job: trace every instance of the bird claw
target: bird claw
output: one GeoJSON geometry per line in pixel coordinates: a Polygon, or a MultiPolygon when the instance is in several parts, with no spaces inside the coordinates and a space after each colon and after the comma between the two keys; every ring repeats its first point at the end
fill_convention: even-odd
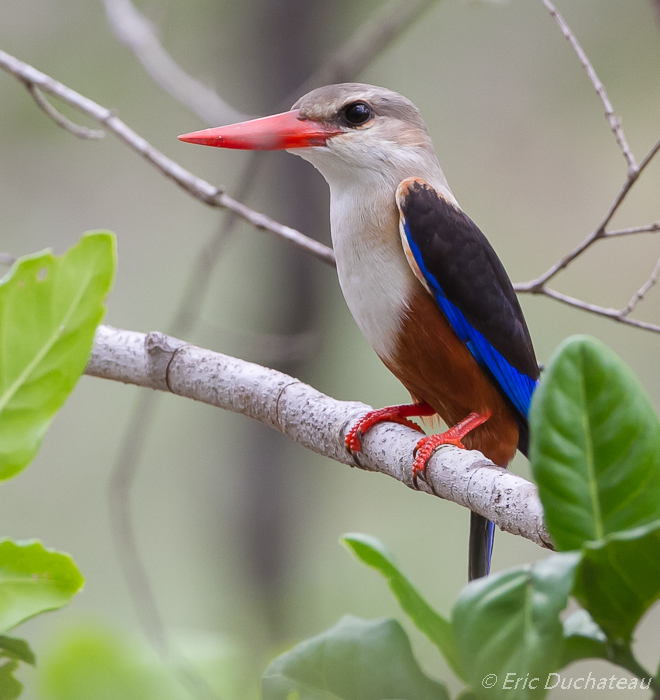
{"type": "Polygon", "coordinates": [[[437,449],[443,445],[453,445],[461,449],[467,449],[462,442],[463,438],[472,430],[486,421],[490,417],[491,413],[485,414],[472,413],[465,419],[443,433],[422,438],[417,444],[413,452],[414,460],[412,467],[412,480],[415,488],[419,489],[418,480],[420,476],[426,483],[426,466],[431,457],[437,449]]]}
{"type": "Polygon", "coordinates": [[[424,432],[421,427],[407,418],[405,413],[414,410],[414,413],[408,413],[408,415],[429,415],[433,412],[432,409],[424,409],[418,413],[419,408],[423,407],[423,404],[412,404],[414,405],[393,406],[371,411],[361,418],[351,429],[345,437],[345,445],[348,452],[355,459],[357,454],[361,451],[361,447],[362,439],[368,430],[378,423],[386,421],[400,424],[420,432],[424,432]]]}
{"type": "Polygon", "coordinates": [[[355,458],[356,454],[361,451],[361,441],[363,434],[359,427],[361,422],[356,423],[346,436],[345,441],[345,446],[348,452],[355,458]]]}
{"type": "Polygon", "coordinates": [[[412,468],[412,480],[415,488],[419,490],[418,479],[420,478],[426,482],[426,467],[428,462],[437,449],[444,445],[450,444],[462,449],[466,449],[462,442],[460,437],[456,437],[451,434],[451,429],[443,433],[422,438],[417,444],[413,452],[414,460],[412,468]]]}

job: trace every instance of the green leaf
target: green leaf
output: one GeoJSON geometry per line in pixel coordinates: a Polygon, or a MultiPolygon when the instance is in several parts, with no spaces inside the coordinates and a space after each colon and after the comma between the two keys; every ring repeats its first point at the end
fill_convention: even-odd
{"type": "Polygon", "coordinates": [[[477,700],[478,696],[472,691],[468,689],[460,692],[461,693],[457,696],[457,700],[477,700]]]}
{"type": "Polygon", "coordinates": [[[9,661],[0,666],[0,700],[14,700],[20,696],[23,686],[13,675],[19,665],[17,661],[9,661]]]}
{"type": "Polygon", "coordinates": [[[105,313],[104,300],[111,288],[115,269],[115,238],[107,231],[85,234],[80,241],[62,256],[56,257],[48,251],[19,259],[0,282],[0,479],[8,479],[24,469],[36,455],[51,421],[74,387],[88,360],[96,328],[105,313]]]}
{"type": "Polygon", "coordinates": [[[198,693],[185,692],[177,680],[154,655],[128,637],[103,628],[87,626],[70,630],[58,636],[49,654],[44,654],[38,679],[40,696],[52,700],[190,700],[194,697],[215,697],[206,689],[198,693]]]}
{"type": "Polygon", "coordinates": [[[390,552],[380,540],[366,534],[350,533],[339,540],[363,563],[377,570],[387,579],[389,587],[397,599],[403,610],[407,614],[417,627],[438,649],[450,667],[459,678],[464,678],[457,645],[451,623],[434,610],[399,570],[390,552]]]}
{"type": "Polygon", "coordinates": [[[564,646],[560,668],[580,659],[591,658],[609,659],[606,636],[586,610],[580,609],[575,612],[563,622],[564,646]]]}
{"type": "Polygon", "coordinates": [[[393,619],[369,621],[347,616],[331,629],[302,643],[273,661],[262,676],[262,700],[289,700],[292,696],[302,700],[450,700],[445,687],[424,675],[415,661],[407,635],[399,623],[393,619]]]}
{"type": "Polygon", "coordinates": [[[580,560],[580,553],[554,554],[532,566],[520,567],[473,581],[463,589],[454,607],[452,621],[464,668],[473,691],[478,697],[520,699],[546,694],[543,687],[548,674],[559,668],[563,644],[563,630],[559,615],[566,605],[573,583],[574,571],[580,560]],[[515,687],[517,679],[524,680],[529,673],[528,684],[521,682],[515,687]],[[535,677],[539,680],[533,688],[528,687],[535,677]],[[496,679],[491,686],[486,678],[496,679]]]}
{"type": "Polygon", "coordinates": [[[7,636],[0,635],[0,657],[6,657],[13,660],[23,661],[32,665],[36,665],[36,658],[28,643],[24,640],[7,636]]]}
{"type": "Polygon", "coordinates": [[[0,700],[13,700],[21,694],[23,686],[13,675],[19,666],[19,660],[35,666],[36,661],[34,654],[28,644],[23,640],[6,636],[0,635],[0,659],[7,659],[8,661],[0,665],[0,700]]]}
{"type": "Polygon", "coordinates": [[[535,394],[530,416],[531,430],[530,460],[544,508],[547,527],[559,550],[579,549],[585,541],[599,540],[607,534],[632,528],[660,519],[660,422],[647,395],[630,369],[609,349],[599,341],[585,336],[575,336],[562,344],[551,361],[535,394]]]}
{"type": "Polygon", "coordinates": [[[0,630],[7,630],[42,612],[57,609],[68,603],[82,587],[85,581],[69,555],[44,548],[39,541],[17,542],[3,539],[0,543],[0,630]]]}
{"type": "Polygon", "coordinates": [[[578,569],[573,593],[582,606],[586,608],[611,641],[628,643],[631,639],[633,630],[642,616],[660,596],[660,521],[628,531],[612,534],[600,541],[586,544],[583,549],[583,559],[578,569]]]}

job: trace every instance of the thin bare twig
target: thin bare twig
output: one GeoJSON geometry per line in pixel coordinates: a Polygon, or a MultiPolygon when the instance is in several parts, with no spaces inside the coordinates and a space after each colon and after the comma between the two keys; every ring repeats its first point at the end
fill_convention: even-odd
{"type": "Polygon", "coordinates": [[[634,156],[629,146],[622,127],[620,118],[616,116],[603,84],[598,77],[593,66],[569,26],[550,0],[541,0],[544,5],[555,19],[563,34],[570,44],[578,58],[602,103],[611,129],[628,165],[628,170],[631,175],[637,168],[634,156]]]}
{"type": "MultiPolygon", "coordinates": [[[[126,143],[192,195],[210,205],[228,209],[257,227],[277,234],[329,263],[334,265],[334,255],[331,249],[319,243],[290,227],[286,227],[230,198],[219,189],[195,176],[155,149],[120,120],[111,112],[8,54],[0,50],[0,67],[15,75],[22,80],[32,82],[40,88],[57,96],[94,118],[116,134],[126,143]]],[[[616,318],[618,311],[589,304],[547,288],[546,283],[560,271],[564,269],[597,240],[606,236],[606,227],[643,171],[660,149],[660,141],[657,142],[634,172],[629,172],[625,183],[598,228],[575,249],[550,268],[545,274],[532,281],[515,285],[516,290],[521,293],[541,294],[584,310],[606,316],[648,330],[656,330],[656,325],[625,318],[616,318]]]]}
{"type": "Polygon", "coordinates": [[[62,114],[51,105],[34,83],[27,81],[22,81],[33,98],[38,107],[48,115],[57,125],[81,139],[90,140],[99,139],[105,137],[105,131],[93,129],[77,124],[62,114]]]}
{"type": "MultiPolygon", "coordinates": [[[[530,293],[546,296],[559,302],[599,316],[604,316],[618,322],[652,332],[660,333],[660,325],[650,323],[629,318],[623,312],[625,310],[618,310],[588,303],[545,286],[538,290],[524,290],[530,293]]],[[[514,285],[514,290],[517,286],[518,285],[514,285]]]]}
{"type": "Polygon", "coordinates": [[[624,201],[629,192],[651,161],[660,150],[660,139],[652,148],[634,172],[629,172],[623,186],[617,195],[605,216],[597,228],[577,247],[552,266],[541,276],[531,281],[514,285],[517,292],[543,294],[547,282],[579,256],[598,240],[607,237],[606,228],[624,201]]]}
{"type": "Polygon", "coordinates": [[[648,225],[636,227],[631,227],[629,228],[606,232],[603,237],[607,238],[630,235],[649,232],[656,232],[660,231],[660,221],[648,225]]]}
{"type": "Polygon", "coordinates": [[[62,84],[31,66],[0,50],[0,67],[24,82],[32,83],[42,90],[56,96],[91,117],[117,136],[133,150],[143,157],[165,175],[194,197],[210,206],[229,210],[258,229],[272,233],[307,251],[326,263],[334,264],[334,253],[330,248],[308,237],[296,230],[278,223],[269,217],[248,207],[225,194],[222,189],[213,185],[194,175],[171,159],[164,155],[117,117],[113,111],[102,106],[62,84]]]}
{"type": "Polygon", "coordinates": [[[213,90],[185,72],[163,47],[151,22],[137,10],[130,0],[104,0],[106,14],[114,32],[118,39],[133,52],[148,73],[162,88],[183,105],[199,116],[209,126],[221,125],[243,120],[250,117],[231,106],[213,90]]]}
{"type": "Polygon", "coordinates": [[[657,282],[658,276],[660,273],[660,258],[656,264],[649,278],[633,296],[627,306],[620,311],[621,315],[627,317],[635,308],[639,302],[643,299],[645,295],[657,282]]]}

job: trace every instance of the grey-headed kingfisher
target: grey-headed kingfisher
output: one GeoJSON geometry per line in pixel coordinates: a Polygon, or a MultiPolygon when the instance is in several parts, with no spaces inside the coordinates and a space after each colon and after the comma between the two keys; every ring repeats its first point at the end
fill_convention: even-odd
{"type": "MultiPolygon", "coordinates": [[[[444,433],[420,439],[412,469],[415,484],[434,450],[445,443],[480,451],[496,464],[506,468],[518,449],[526,455],[528,444],[528,410],[540,374],[525,319],[505,269],[485,236],[460,208],[439,165],[429,134],[417,108],[408,99],[390,90],[369,85],[349,83],[317,88],[298,100],[289,112],[228,126],[191,133],[178,137],[184,141],[219,147],[254,150],[287,150],[314,164],[329,184],[331,193],[331,229],[340,286],[353,317],[383,363],[402,382],[412,397],[413,404],[389,407],[368,413],[346,436],[346,447],[354,454],[361,450],[361,436],[379,421],[395,421],[420,430],[409,418],[439,415],[450,428],[444,433]]],[[[484,516],[471,513],[469,579],[488,575],[495,527],[484,516]]]]}

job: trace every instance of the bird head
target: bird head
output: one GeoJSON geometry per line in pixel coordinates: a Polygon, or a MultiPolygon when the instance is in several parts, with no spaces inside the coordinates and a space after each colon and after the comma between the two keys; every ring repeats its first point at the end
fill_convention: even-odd
{"type": "Polygon", "coordinates": [[[391,174],[396,181],[412,175],[426,176],[440,172],[429,135],[418,110],[410,100],[391,90],[364,84],[347,83],[317,88],[299,99],[288,112],[236,124],[191,133],[177,137],[182,141],[224,148],[251,150],[287,150],[311,162],[331,185],[375,176],[379,178],[391,174]]]}

